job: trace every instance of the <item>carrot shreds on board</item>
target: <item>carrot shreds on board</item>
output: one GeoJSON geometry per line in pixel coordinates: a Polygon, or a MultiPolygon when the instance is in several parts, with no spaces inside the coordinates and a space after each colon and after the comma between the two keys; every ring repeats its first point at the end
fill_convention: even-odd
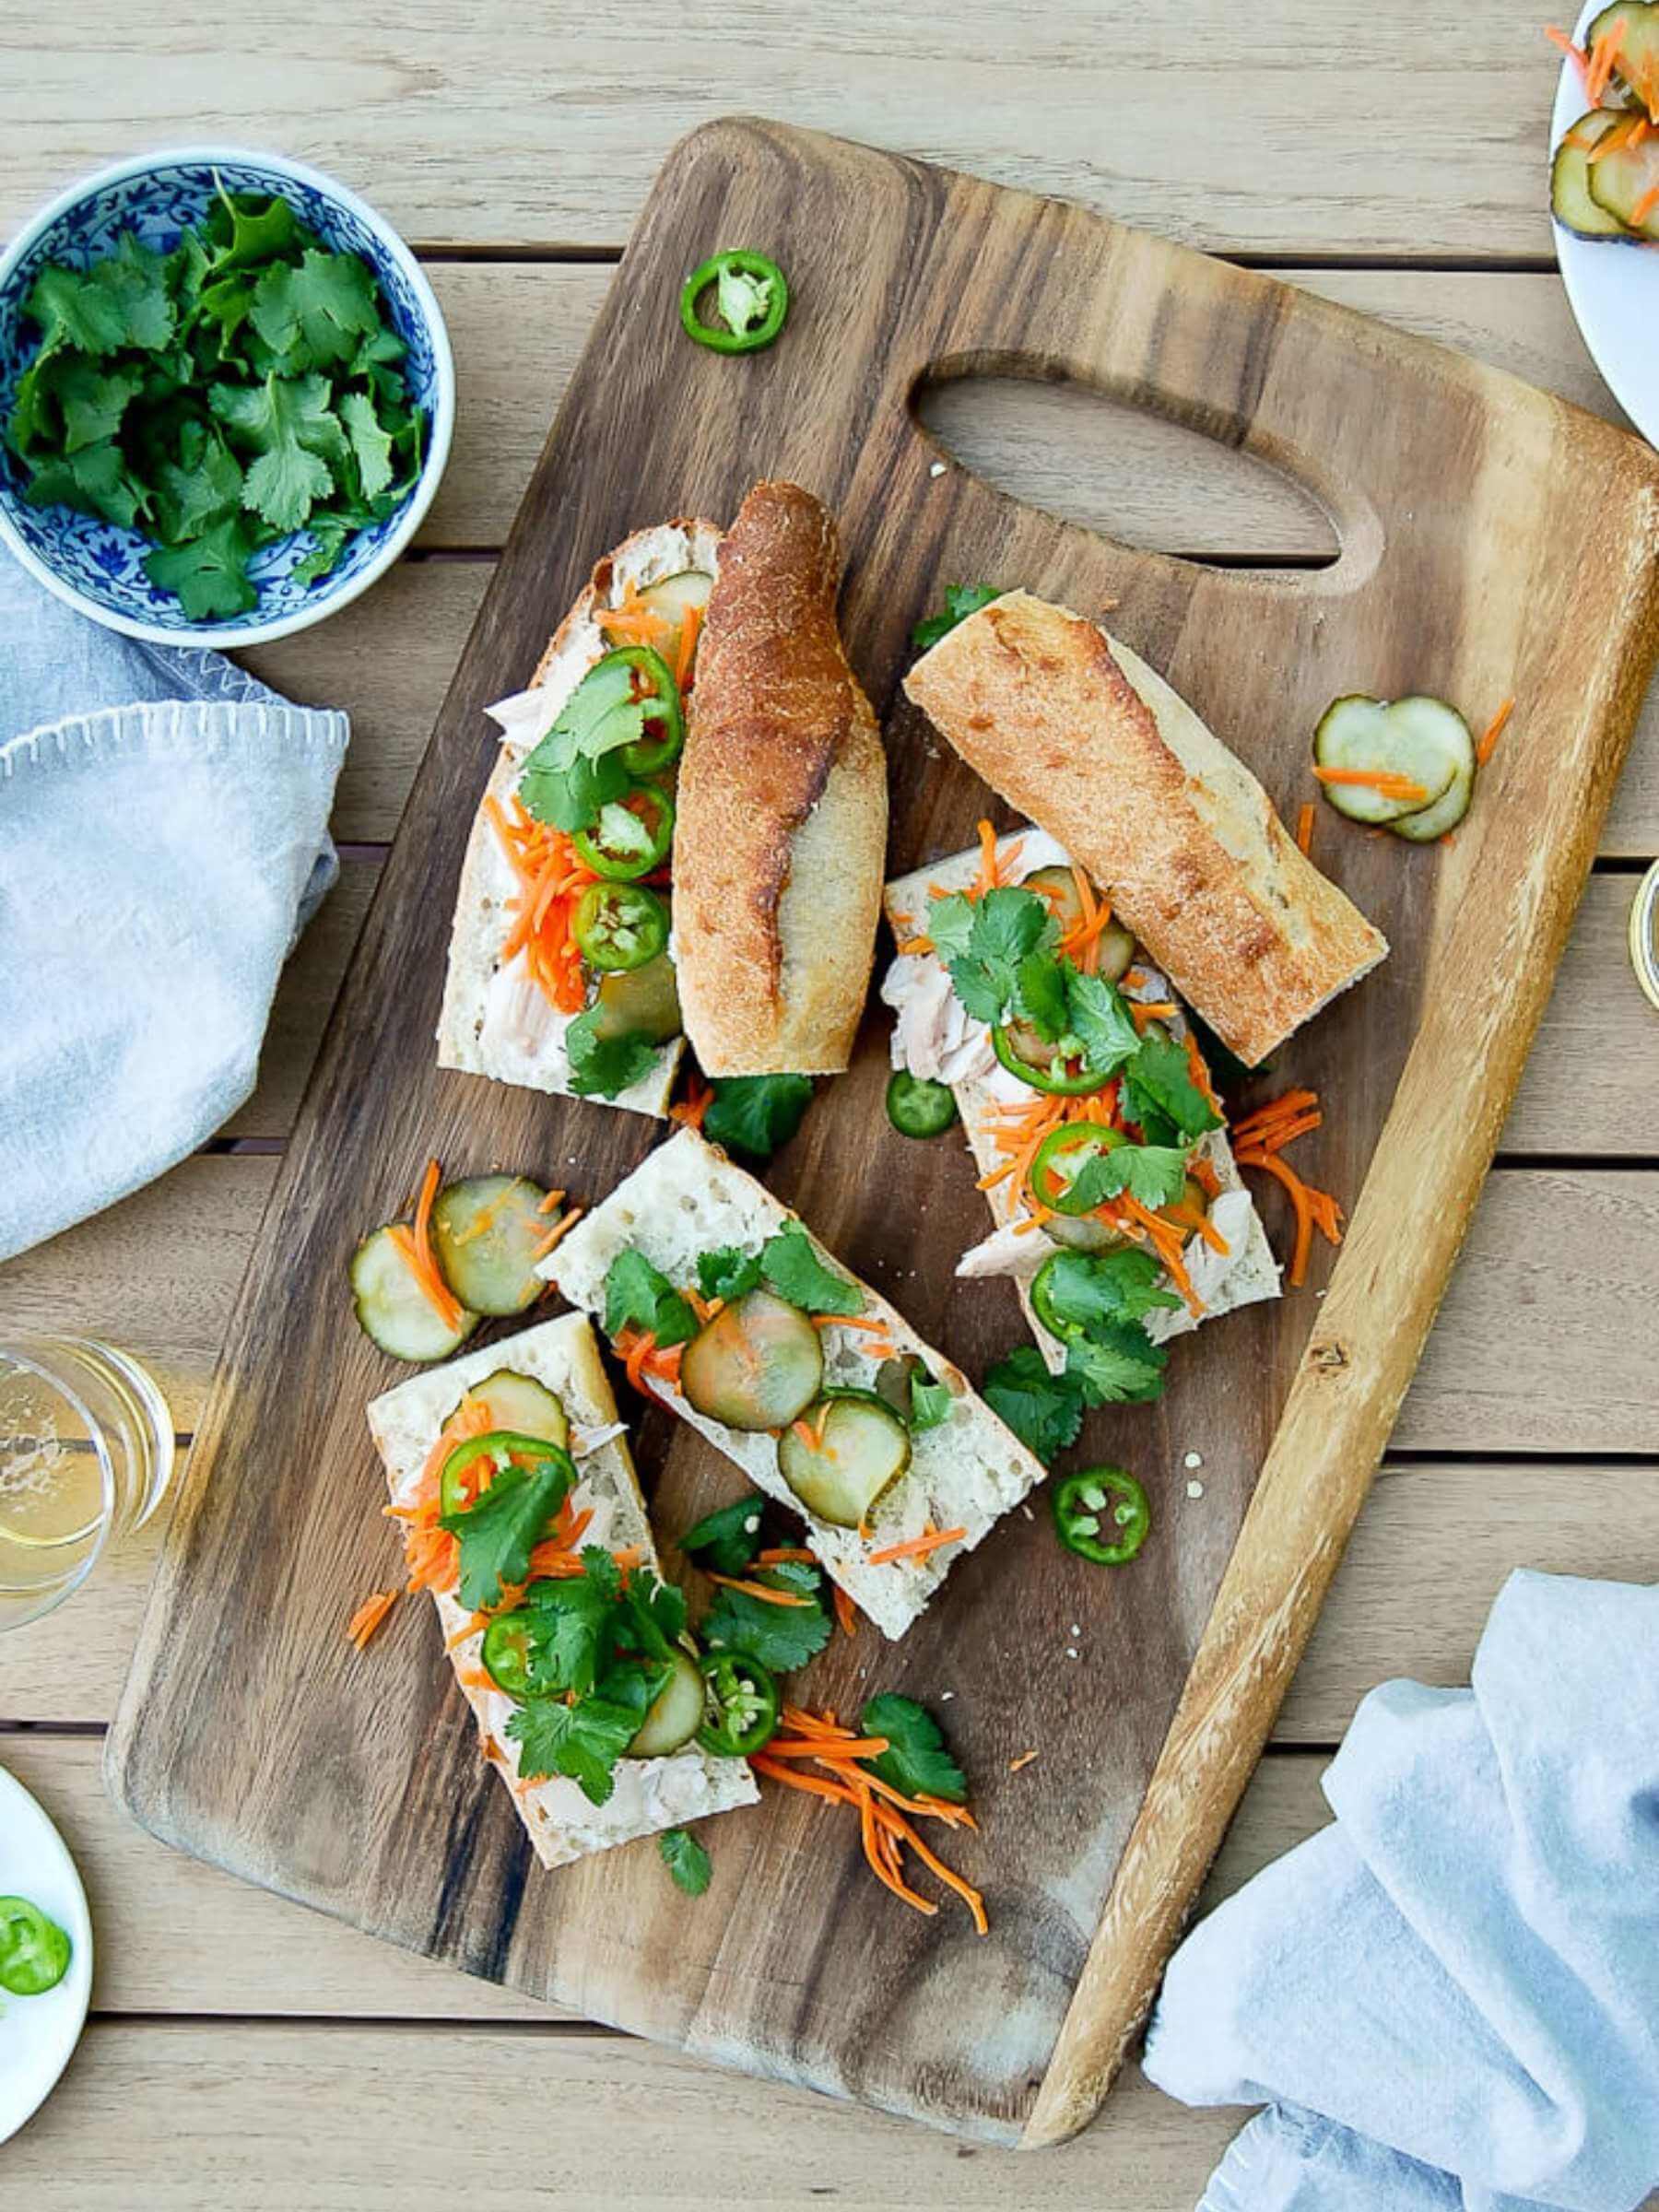
{"type": "Polygon", "coordinates": [[[547,1191],[536,1207],[537,1214],[545,1215],[554,1212],[562,1202],[568,1194],[561,1188],[547,1191]]]}
{"type": "Polygon", "coordinates": [[[1235,1144],[1251,1144],[1283,1123],[1297,1119],[1318,1107],[1317,1094],[1311,1089],[1298,1088],[1282,1094],[1233,1123],[1230,1133],[1235,1144]]]}
{"type": "MultiPolygon", "coordinates": [[[[825,1738],[815,1735],[799,1737],[774,1736],[764,1747],[767,1757],[781,1759],[818,1759],[825,1752],[825,1738]]],[[[836,1743],[837,1756],[853,1759],[880,1756],[890,1748],[889,1737],[877,1736],[857,1737],[836,1743]]]]}
{"type": "Polygon", "coordinates": [[[700,1131],[704,1118],[715,1095],[712,1087],[691,1075],[687,1098],[670,1106],[668,1112],[669,1118],[684,1126],[700,1131]]]}
{"type": "Polygon", "coordinates": [[[839,1584],[834,1584],[832,1594],[832,1601],[837,1621],[843,1634],[850,1639],[855,1636],[857,1625],[857,1608],[849,1593],[839,1584]]]}
{"type": "Polygon", "coordinates": [[[1305,856],[1310,853],[1315,818],[1315,807],[1313,802],[1304,802],[1300,809],[1295,841],[1305,856]]]}
{"type": "Polygon", "coordinates": [[[913,1538],[884,1547],[868,1555],[867,1563],[874,1565],[911,1559],[922,1559],[943,1546],[964,1541],[968,1533],[965,1525],[940,1532],[930,1525],[923,1533],[913,1538]]]}
{"type": "Polygon", "coordinates": [[[1388,770],[1371,770],[1355,767],[1329,767],[1316,763],[1312,771],[1318,781],[1328,785],[1358,786],[1375,790],[1380,796],[1406,801],[1426,801],[1430,795],[1424,786],[1398,771],[1388,770]]]}
{"type": "Polygon", "coordinates": [[[1317,1227],[1333,1246],[1341,1241],[1342,1214],[1333,1196],[1308,1184],[1276,1153],[1253,1147],[1237,1153],[1239,1165],[1265,1170],[1281,1182],[1290,1199],[1296,1222],[1295,1241],[1288,1277],[1292,1288],[1300,1288],[1305,1280],[1313,1228],[1317,1227]]]}
{"type": "Polygon", "coordinates": [[[1009,1761],[1008,1770],[1010,1773],[1018,1772],[1037,1759],[1040,1754],[1035,1748],[1027,1750],[1009,1761]]]}
{"type": "Polygon", "coordinates": [[[394,1588],[373,1593],[357,1608],[347,1627],[346,1633],[348,1640],[359,1652],[364,1649],[396,1601],[399,1592],[394,1588]]]}
{"type": "Polygon", "coordinates": [[[813,1598],[771,1588],[756,1581],[739,1577],[735,1578],[711,1571],[709,1579],[715,1583],[740,1591],[762,1602],[784,1607],[809,1607],[816,1602],[813,1598]]]}
{"type": "Polygon", "coordinates": [[[582,1217],[586,1209],[577,1206],[565,1214],[549,1230],[535,1248],[534,1258],[539,1261],[547,1256],[582,1217]]]}

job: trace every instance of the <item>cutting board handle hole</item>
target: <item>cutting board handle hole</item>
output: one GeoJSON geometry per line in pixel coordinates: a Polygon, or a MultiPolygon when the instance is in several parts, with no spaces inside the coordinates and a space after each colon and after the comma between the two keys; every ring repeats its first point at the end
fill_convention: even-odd
{"type": "Polygon", "coordinates": [[[1343,541],[1330,511],[1305,481],[1197,423],[1072,378],[938,367],[920,381],[912,394],[912,411],[925,434],[975,477],[1019,502],[1084,527],[1130,548],[1213,565],[1279,571],[1330,569],[1343,557],[1343,541]]]}

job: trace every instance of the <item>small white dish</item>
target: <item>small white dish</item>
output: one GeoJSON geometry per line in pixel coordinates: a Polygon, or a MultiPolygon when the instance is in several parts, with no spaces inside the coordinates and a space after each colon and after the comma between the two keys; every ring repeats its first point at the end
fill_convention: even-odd
{"type": "Polygon", "coordinates": [[[5,2143],[29,2121],[60,2078],[79,2040],[89,2006],[93,1963],[92,1932],[85,1893],[71,1856],[45,1812],[15,1777],[0,1767],[0,1894],[26,1897],[66,1931],[74,1947],[65,1980],[42,1995],[22,1999],[0,1993],[0,2142],[5,2143]]]}
{"type": "MultiPolygon", "coordinates": [[[[1604,379],[1630,419],[1650,442],[1659,446],[1659,348],[1653,341],[1659,327],[1659,248],[1583,239],[1553,223],[1559,270],[1581,334],[1604,379]]],[[[1589,104],[1576,66],[1564,59],[1552,113],[1550,139],[1551,152],[1589,104]]],[[[1574,29],[1576,44],[1606,0],[1589,0],[1574,29]]]]}

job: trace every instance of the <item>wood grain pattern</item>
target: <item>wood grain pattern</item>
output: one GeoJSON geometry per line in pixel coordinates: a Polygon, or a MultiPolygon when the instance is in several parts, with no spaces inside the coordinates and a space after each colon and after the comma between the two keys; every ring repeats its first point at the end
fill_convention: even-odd
{"type": "MultiPolygon", "coordinates": [[[[96,1737],[29,1735],[0,1737],[0,1761],[42,1803],[75,1856],[95,1913],[98,1946],[92,2004],[101,2015],[200,2016],[241,2019],[291,2017],[339,2020],[511,2021],[546,2026],[571,2016],[486,1979],[448,1971],[437,1962],[376,1940],[157,1843],[112,1804],[100,1782],[101,1744],[96,1737]]],[[[1213,1904],[1331,1818],[1318,1785],[1324,1758],[1273,1754],[1260,1766],[1206,1887],[1204,1903],[1213,1904]]]]}
{"type": "Polygon", "coordinates": [[[348,11],[300,8],[280,44],[224,0],[175,0],[164,16],[138,18],[120,0],[86,0],[69,39],[51,17],[16,13],[0,30],[0,125],[6,147],[0,227],[9,227],[81,171],[141,146],[201,141],[206,128],[315,161],[367,194],[412,239],[504,245],[617,244],[626,236],[654,172],[679,132],[741,101],[757,111],[962,165],[1001,182],[1064,194],[1215,250],[1259,253],[1470,253],[1497,264],[1551,253],[1539,160],[1559,62],[1531,13],[1499,0],[1468,0],[1459,18],[1460,52],[1479,56],[1481,100],[1443,45],[1444,18],[1418,0],[1381,10],[1319,0],[1260,0],[1241,35],[1235,0],[1191,0],[1183,6],[1043,11],[1013,37],[1005,0],[958,0],[946,19],[859,0],[816,11],[780,10],[762,0],[688,0],[642,40],[618,40],[609,18],[562,0],[486,0],[459,11],[433,0],[359,0],[348,11]],[[1367,148],[1315,124],[1363,114],[1367,148]]]}
{"type": "MultiPolygon", "coordinates": [[[[159,1833],[399,1940],[718,2057],[1006,2141],[1052,2137],[1091,2110],[1265,1734],[1411,1373],[1543,1003],[1652,657],[1659,485],[1651,458],[1591,418],[1272,283],[1060,207],[768,126],[731,124],[678,148],[608,297],[445,704],[328,1036],[213,1394],[110,1751],[114,1785],[159,1833]],[[333,1288],[357,1230],[395,1209],[423,1153],[579,1166],[603,1189],[648,1141],[621,1116],[437,1076],[429,1046],[453,868],[491,746],[477,710],[524,667],[594,551],[670,505],[729,512],[748,477],[796,474],[836,505],[852,560],[844,614],[852,653],[876,699],[889,701],[909,625],[946,574],[1009,574],[1068,599],[1100,605],[1289,798],[1312,712],[1339,682],[1530,702],[1454,850],[1404,856],[1391,841],[1351,840],[1345,879],[1395,941],[1396,959],[1299,1046],[1295,1068],[1334,1101],[1311,1171],[1352,1192],[1382,1135],[1329,1297],[1234,1316],[1152,1415],[1097,1422],[1091,1441],[1115,1456],[1168,1461],[1172,1440],[1204,1452],[1211,1512],[1195,1526],[1168,1515],[1134,1574],[1112,1585],[1110,1637],[1136,1659],[1108,1708],[1088,1669],[1006,1664],[1011,1592],[1026,1651],[1053,1653],[1101,1590],[1019,1520],[879,1669],[884,1682],[935,1696],[943,1681],[986,1816],[974,1860],[996,1908],[982,1947],[949,1920],[898,1924],[807,1805],[725,1826],[700,1943],[640,1854],[537,1881],[406,1615],[356,1666],[337,1638],[342,1605],[384,1559],[362,1508],[368,1457],[357,1421],[380,1362],[345,1330],[333,1288]],[[1293,469],[1335,517],[1345,548],[1335,567],[1287,581],[1207,570],[1124,550],[999,500],[956,471],[935,479],[906,405],[918,382],[1018,360],[1130,395],[1293,469]],[[801,284],[789,340],[738,377],[676,341],[665,305],[700,240],[766,235],[801,284]],[[1050,1756],[1011,1779],[1006,1757],[1036,1739],[1050,1756]],[[867,214],[855,237],[829,213],[853,199],[867,214]],[[1264,1455],[1250,1535],[1226,1569],[1264,1455]]],[[[905,1178],[917,1214],[969,1226],[959,1156],[907,1153],[881,1124],[882,1026],[870,1023],[855,1069],[822,1100],[774,1179],[853,1266],[900,1301],[972,1368],[1006,1332],[1006,1315],[951,1284],[959,1230],[921,1248],[886,1196],[905,1178]]],[[[981,795],[894,714],[895,866],[964,841],[981,795]]],[[[665,1526],[731,1486],[688,1435],[646,1425],[665,1526]]],[[[843,1701],[870,1654],[844,1646],[820,1661],[810,1688],[843,1701]]]]}

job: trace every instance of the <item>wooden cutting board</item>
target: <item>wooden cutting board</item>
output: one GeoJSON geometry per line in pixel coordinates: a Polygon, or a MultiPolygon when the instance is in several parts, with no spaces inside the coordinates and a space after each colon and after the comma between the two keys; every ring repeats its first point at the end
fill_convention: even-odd
{"type": "MultiPolygon", "coordinates": [[[[332,1024],[231,1326],[108,1751],[111,1785],[144,1824],[176,1844],[418,1950],[700,2053],[1002,2142],[1047,2143],[1076,2128],[1098,2105],[1263,1743],[1415,1369],[1547,992],[1656,647],[1659,468],[1649,450],[1550,396],[1291,288],[1055,203],[785,127],[736,120],[698,131],[666,162],[589,341],[439,720],[332,1024]],[[939,1710],[973,1781],[983,1830],[959,1855],[990,1901],[987,1941],[954,1908],[924,1921],[868,1879],[850,1824],[794,1794],[711,1824],[714,1888],[685,1902],[647,1845],[545,1876],[477,1744],[425,1606],[403,1606],[361,1660],[343,1641],[344,1620],[396,1559],[361,1410],[397,1373],[351,1325],[344,1270],[359,1233],[400,1210],[429,1152],[458,1173],[501,1162],[600,1198],[661,1134],[636,1117],[437,1071],[432,1041],[460,855],[496,745],[484,703],[520,686],[594,558],[633,528],[681,512],[725,518],[763,474],[809,485],[841,518],[848,647],[888,728],[895,873],[968,843],[988,796],[901,701],[910,627],[952,580],[1018,583],[1093,611],[1171,677],[1295,818],[1316,714],[1339,691],[1441,693],[1480,724],[1512,693],[1516,712],[1454,843],[1421,851],[1318,813],[1315,855],[1392,938],[1393,959],[1278,1055],[1265,1087],[1316,1086],[1327,1121],[1298,1155],[1354,1217],[1337,1265],[1322,1249],[1307,1290],[1231,1315],[1176,1347],[1163,1403],[1094,1418],[1086,1454],[1135,1466],[1153,1494],[1155,1533],[1130,1571],[1091,1571],[1020,1513],[969,1559],[903,1644],[837,1639],[804,1687],[838,1708],[899,1688],[939,1710]],[[912,412],[929,380],[1006,372],[1069,379],[1242,448],[1298,477],[1331,512],[1343,548],[1335,567],[1294,574],[1229,571],[1127,550],[1005,499],[941,459],[912,412]],[[796,304],[774,350],[735,361],[693,347],[677,324],[679,282],[712,250],[761,247],[787,267],[796,304]]],[[[884,1121],[887,1017],[873,1006],[853,1070],[821,1095],[770,1178],[829,1243],[972,1373],[1024,1336],[1009,1285],[956,1283],[954,1260],[988,1225],[963,1147],[906,1143],[884,1121]]],[[[649,1413],[638,1453],[666,1538],[738,1488],[728,1465],[663,1414],[649,1413]]],[[[1279,1194],[1263,1210],[1284,1245],[1279,1194]]]]}

